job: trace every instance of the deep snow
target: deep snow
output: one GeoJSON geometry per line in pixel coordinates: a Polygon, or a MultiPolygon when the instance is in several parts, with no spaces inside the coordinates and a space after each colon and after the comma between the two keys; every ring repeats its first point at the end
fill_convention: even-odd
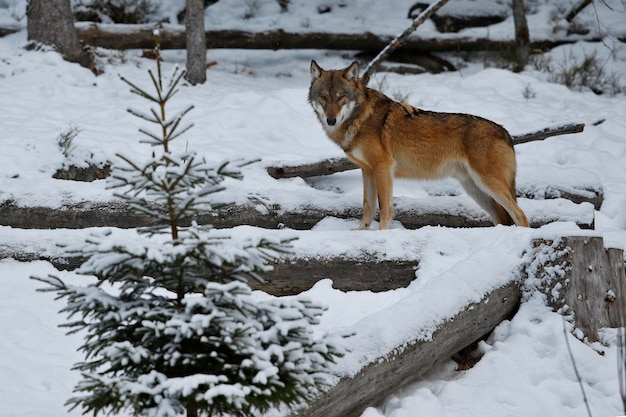
{"type": "MultiPolygon", "coordinates": [[[[580,231],[572,221],[551,224],[536,230],[506,227],[455,229],[439,227],[405,230],[396,222],[392,231],[350,231],[359,221],[326,218],[311,231],[265,231],[243,225],[232,230],[234,238],[264,233],[296,238],[293,251],[302,256],[370,256],[377,259],[403,259],[416,261],[416,279],[409,287],[383,293],[337,291],[332,288],[332,276],[305,293],[329,306],[318,330],[354,329],[353,352],[338,364],[337,373],[352,374],[365,363],[413,339],[427,339],[437,323],[456,314],[466,303],[480,300],[486,292],[514,278],[532,238],[587,234],[604,237],[606,246],[623,248],[626,244],[626,104],[624,93],[613,97],[569,90],[530,66],[521,75],[472,63],[456,73],[412,75],[377,74],[370,84],[383,87],[387,95],[407,94],[409,104],[431,110],[468,112],[493,119],[515,135],[568,122],[586,122],[585,132],[517,146],[520,185],[542,190],[556,178],[578,185],[602,183],[605,201],[595,213],[596,231],[580,231]]],[[[148,83],[146,71],[154,62],[140,58],[140,51],[99,51],[104,74],[97,77],[48,50],[26,52],[24,31],[0,39],[0,120],[3,150],[0,156],[0,201],[13,200],[17,205],[57,207],[68,203],[111,200],[112,194],[103,180],[88,184],[54,180],[50,176],[63,165],[114,160],[117,151],[138,158],[151,152],[136,131],[142,124],[125,109],[146,107],[118,78],[118,74],[138,83],[148,83]],[[81,130],[67,159],[57,147],[57,136],[72,125],[81,130]]],[[[244,181],[228,181],[222,199],[241,203],[254,196],[261,206],[278,203],[289,209],[312,202],[329,210],[360,204],[359,172],[348,172],[307,182],[301,179],[273,180],[263,168],[279,162],[311,162],[342,154],[325,136],[306,100],[311,58],[326,68],[345,67],[353,58],[349,53],[320,51],[255,51],[215,50],[207,56],[219,64],[209,70],[206,85],[181,88],[171,111],[195,104],[186,119],[196,125],[182,140],[210,159],[261,159],[243,169],[244,181]]],[[[594,416],[624,415],[618,393],[617,365],[614,331],[605,332],[605,344],[588,345],[563,332],[563,318],[545,307],[540,295],[528,296],[513,320],[503,322],[479,348],[485,355],[471,370],[458,372],[451,361],[365,413],[363,417],[458,416],[587,416],[565,343],[568,336],[594,416]]],[[[47,262],[20,263],[9,259],[0,261],[0,331],[0,417],[68,415],[63,405],[78,378],[69,368],[82,357],[76,352],[80,335],[67,336],[56,326],[64,321],[51,294],[36,293],[39,284],[28,277],[56,272],[47,262]]],[[[275,0],[219,2],[206,11],[207,26],[214,28],[363,31],[394,35],[408,24],[405,14],[412,1],[394,2],[393,6],[372,0],[348,1],[343,9],[334,4],[334,13],[318,15],[316,2],[293,1],[290,14],[280,14],[275,0]],[[241,16],[253,2],[260,6],[255,17],[244,21],[241,16]]],[[[612,1],[613,12],[599,3],[597,17],[591,7],[580,17],[595,31],[603,31],[604,43],[582,43],[557,48],[547,55],[557,62],[595,52],[607,70],[621,74],[626,85],[626,46],[613,38],[626,33],[623,3],[612,1]]],[[[21,230],[0,226],[0,248],[60,255],[59,242],[81,242],[89,230],[21,230]]],[[[394,193],[399,204],[439,204],[434,195],[453,194],[449,198],[480,214],[479,208],[452,182],[421,183],[400,180],[394,193]]],[[[569,2],[526,1],[537,10],[529,18],[532,37],[563,34],[563,20],[550,19],[554,9],[569,7],[569,2]]],[[[485,36],[508,39],[513,32],[511,18],[488,29],[468,29],[455,36],[485,36]]],[[[13,23],[23,14],[24,0],[0,2],[0,21],[13,23]]],[[[534,217],[552,209],[551,201],[520,199],[520,205],[534,217]]],[[[165,51],[165,68],[184,63],[184,51],[165,51]]],[[[425,37],[434,35],[433,24],[427,23],[416,32],[425,37]]],[[[69,271],[59,275],[72,282],[83,279],[69,271]]],[[[174,15],[175,1],[162,13],[174,15]]],[[[134,231],[114,231],[131,239],[134,231]]]]}

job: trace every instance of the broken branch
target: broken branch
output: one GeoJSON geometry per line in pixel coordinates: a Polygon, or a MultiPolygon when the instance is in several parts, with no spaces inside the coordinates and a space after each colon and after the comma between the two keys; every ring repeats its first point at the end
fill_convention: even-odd
{"type": "Polygon", "coordinates": [[[403,44],[404,41],[422,24],[433,14],[446,4],[448,0],[439,0],[418,15],[410,26],[406,28],[403,32],[392,40],[367,66],[361,78],[364,84],[368,83],[372,73],[376,71],[380,64],[394,51],[403,44]]]}

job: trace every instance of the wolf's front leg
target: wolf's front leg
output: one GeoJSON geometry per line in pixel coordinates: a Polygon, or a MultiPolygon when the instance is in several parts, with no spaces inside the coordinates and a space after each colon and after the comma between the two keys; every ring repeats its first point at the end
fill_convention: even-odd
{"type": "Polygon", "coordinates": [[[378,196],[380,211],[380,219],[379,230],[384,230],[390,227],[393,216],[393,171],[393,166],[379,166],[375,171],[375,179],[376,189],[378,196]]]}
{"type": "Polygon", "coordinates": [[[366,169],[362,169],[363,193],[363,209],[362,218],[357,230],[364,230],[369,228],[375,216],[377,205],[377,199],[376,184],[372,170],[368,168],[366,169]]]}

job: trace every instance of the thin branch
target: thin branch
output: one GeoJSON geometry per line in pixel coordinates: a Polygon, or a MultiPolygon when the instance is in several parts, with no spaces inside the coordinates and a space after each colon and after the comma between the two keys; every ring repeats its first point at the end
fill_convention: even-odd
{"type": "Polygon", "coordinates": [[[592,3],[592,0],[582,0],[574,7],[570,11],[566,16],[565,18],[567,22],[571,22],[578,14],[579,13],[590,4],[592,3]]]}
{"type": "Polygon", "coordinates": [[[364,84],[368,83],[371,76],[388,56],[401,46],[406,39],[422,24],[433,14],[449,1],[447,0],[440,0],[430,6],[416,17],[412,24],[408,27],[399,35],[390,42],[366,67],[362,77],[361,78],[364,84]]]}
{"type": "Polygon", "coordinates": [[[581,390],[582,395],[587,411],[589,417],[593,417],[591,411],[587,397],[585,392],[583,383],[578,370],[575,359],[572,352],[568,337],[568,331],[567,331],[565,318],[563,317],[562,321],[563,323],[563,331],[567,348],[572,364],[573,368],[581,390]]]}
{"type": "Polygon", "coordinates": [[[131,108],[127,109],[127,111],[131,114],[137,117],[145,120],[150,122],[159,124],[160,122],[154,113],[154,111],[152,112],[155,117],[156,118],[152,118],[148,115],[140,112],[131,108]]]}
{"type": "Polygon", "coordinates": [[[120,79],[131,87],[131,93],[133,93],[145,98],[151,101],[159,103],[158,98],[154,97],[149,94],[144,90],[124,77],[120,75],[120,79]]]}
{"type": "Polygon", "coordinates": [[[545,139],[549,137],[567,134],[579,133],[583,131],[585,124],[583,123],[579,123],[577,124],[568,124],[555,127],[550,127],[537,131],[521,135],[516,136],[512,137],[514,145],[522,144],[533,141],[541,140],[545,139]]]}

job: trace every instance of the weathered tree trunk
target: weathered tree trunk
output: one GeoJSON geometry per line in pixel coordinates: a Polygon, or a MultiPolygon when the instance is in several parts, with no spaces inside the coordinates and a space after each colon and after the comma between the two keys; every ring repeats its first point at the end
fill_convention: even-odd
{"type": "Polygon", "coordinates": [[[204,0],[186,0],[186,11],[185,18],[186,36],[187,70],[186,79],[192,84],[203,84],[206,80],[206,53],[207,51],[204,25],[204,0]]]}
{"type": "MultiPolygon", "coordinates": [[[[251,32],[239,30],[221,30],[217,31],[206,31],[207,48],[248,49],[266,49],[270,50],[289,49],[313,49],[348,50],[378,52],[394,39],[390,36],[378,35],[368,32],[357,34],[342,34],[317,32],[303,33],[292,33],[281,30],[258,32],[251,32]]],[[[150,24],[135,25],[109,24],[100,24],[81,22],[76,25],[81,40],[89,45],[112,49],[153,49],[153,31],[156,25],[150,24]]],[[[509,40],[501,41],[484,38],[416,38],[406,38],[401,51],[416,53],[471,51],[485,51],[511,50],[514,46],[514,42],[509,40]]],[[[184,26],[164,24],[161,30],[162,38],[161,49],[184,49],[186,44],[184,26]]],[[[547,50],[563,44],[569,44],[581,40],[577,39],[548,39],[531,42],[532,50],[547,50]]],[[[600,41],[598,37],[591,36],[583,38],[588,41],[600,41]]]]}
{"type": "Polygon", "coordinates": [[[547,296],[548,302],[555,310],[559,310],[568,315],[573,313],[575,326],[592,342],[599,340],[599,330],[604,327],[614,328],[623,326],[623,315],[626,310],[626,278],[624,266],[624,250],[613,248],[605,249],[603,239],[599,237],[565,237],[556,242],[537,241],[535,245],[540,256],[534,258],[538,261],[547,260],[535,266],[529,273],[533,273],[541,282],[541,289],[547,296]]]}
{"type": "Polygon", "coordinates": [[[529,56],[529,47],[530,43],[529,32],[525,13],[524,0],[513,0],[512,4],[515,30],[516,56],[516,64],[514,70],[518,72],[522,71],[528,62],[529,56]]]}
{"type": "Polygon", "coordinates": [[[28,39],[56,47],[66,60],[78,63],[82,66],[93,70],[94,63],[92,55],[86,50],[83,47],[79,40],[75,26],[71,8],[70,0],[29,0],[27,7],[27,25],[28,39]]]}

